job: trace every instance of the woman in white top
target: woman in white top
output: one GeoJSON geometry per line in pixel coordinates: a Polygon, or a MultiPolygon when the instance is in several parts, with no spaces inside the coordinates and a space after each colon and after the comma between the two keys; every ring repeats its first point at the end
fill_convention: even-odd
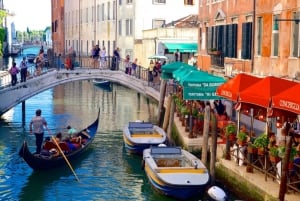
{"type": "Polygon", "coordinates": [[[99,57],[100,61],[100,68],[106,67],[106,51],[104,46],[100,52],[100,59],[99,57]]]}

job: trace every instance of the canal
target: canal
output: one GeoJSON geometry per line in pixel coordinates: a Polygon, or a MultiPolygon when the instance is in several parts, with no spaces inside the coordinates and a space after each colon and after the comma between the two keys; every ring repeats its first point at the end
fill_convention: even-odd
{"type": "MultiPolygon", "coordinates": [[[[110,87],[102,88],[95,86],[91,80],[64,84],[43,92],[31,98],[26,101],[25,122],[22,122],[21,103],[3,115],[0,124],[0,200],[23,201],[84,200],[136,200],[163,201],[174,200],[157,193],[152,189],[144,172],[141,168],[141,156],[131,155],[124,150],[122,134],[123,127],[128,121],[141,120],[155,122],[157,118],[158,102],[148,98],[128,88],[112,83],[110,87]],[[42,114],[46,119],[51,132],[46,132],[46,136],[60,132],[66,132],[65,128],[70,125],[78,130],[85,127],[95,120],[99,107],[101,112],[98,132],[91,148],[86,154],[72,165],[79,179],[78,183],[68,166],[45,172],[35,172],[19,157],[18,152],[23,140],[27,140],[33,152],[35,148],[35,137],[29,134],[29,123],[38,108],[42,109],[42,114]]],[[[206,193],[190,200],[208,200],[206,193]]],[[[237,197],[229,193],[231,201],[237,197]]]]}

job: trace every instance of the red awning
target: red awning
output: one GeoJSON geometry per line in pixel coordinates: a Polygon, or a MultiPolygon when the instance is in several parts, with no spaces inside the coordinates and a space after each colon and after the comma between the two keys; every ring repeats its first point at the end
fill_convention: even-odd
{"type": "Polygon", "coordinates": [[[239,94],[239,101],[258,105],[266,108],[270,107],[271,99],[272,97],[289,88],[290,88],[298,83],[291,81],[271,76],[268,76],[261,80],[255,84],[252,85],[241,92],[239,94]]]}
{"type": "Polygon", "coordinates": [[[296,85],[290,88],[288,88],[280,93],[272,97],[272,107],[288,111],[298,114],[300,114],[300,98],[299,94],[300,88],[300,84],[296,84],[296,85]]]}
{"type": "Polygon", "coordinates": [[[233,78],[228,81],[217,88],[216,93],[218,96],[223,97],[227,99],[229,99],[233,101],[237,101],[238,96],[239,92],[243,91],[243,90],[261,80],[262,79],[251,75],[240,73],[233,78]]]}

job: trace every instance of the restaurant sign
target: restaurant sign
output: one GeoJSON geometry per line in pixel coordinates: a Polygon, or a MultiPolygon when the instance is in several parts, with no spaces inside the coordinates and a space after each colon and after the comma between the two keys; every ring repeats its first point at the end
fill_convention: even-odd
{"type": "Polygon", "coordinates": [[[278,102],[278,104],[274,104],[279,106],[279,108],[288,110],[289,111],[296,112],[294,113],[300,114],[300,105],[297,103],[291,101],[279,99],[278,102]]]}
{"type": "Polygon", "coordinates": [[[183,99],[186,100],[212,100],[219,99],[222,97],[217,96],[216,93],[216,87],[203,88],[185,87],[183,89],[183,99]]]}

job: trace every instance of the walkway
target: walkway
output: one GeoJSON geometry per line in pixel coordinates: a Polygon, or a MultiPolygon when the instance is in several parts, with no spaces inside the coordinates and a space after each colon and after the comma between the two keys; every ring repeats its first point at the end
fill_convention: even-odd
{"type": "MultiPolygon", "coordinates": [[[[265,174],[258,170],[254,169],[254,173],[250,173],[246,171],[247,169],[246,165],[238,166],[232,155],[231,160],[227,160],[223,158],[223,156],[225,149],[225,144],[220,142],[223,140],[219,138],[218,140],[217,153],[217,161],[216,166],[224,170],[225,169],[227,179],[231,182],[234,182],[234,180],[241,180],[236,183],[242,182],[240,183],[247,183],[246,187],[251,190],[247,191],[252,192],[260,193],[265,200],[278,200],[279,190],[280,185],[277,181],[269,177],[268,177],[266,182],[265,180],[265,174]]],[[[177,129],[184,144],[190,151],[193,150],[201,149],[202,144],[202,140],[203,140],[201,136],[197,136],[197,138],[188,138],[189,133],[185,131],[185,128],[181,124],[179,118],[175,114],[174,119],[174,123],[177,129]]],[[[300,201],[300,193],[289,191],[285,196],[285,201],[300,201]]],[[[245,187],[240,185],[236,185],[237,189],[245,187]]],[[[237,190],[240,192],[242,190],[237,190]]]]}

